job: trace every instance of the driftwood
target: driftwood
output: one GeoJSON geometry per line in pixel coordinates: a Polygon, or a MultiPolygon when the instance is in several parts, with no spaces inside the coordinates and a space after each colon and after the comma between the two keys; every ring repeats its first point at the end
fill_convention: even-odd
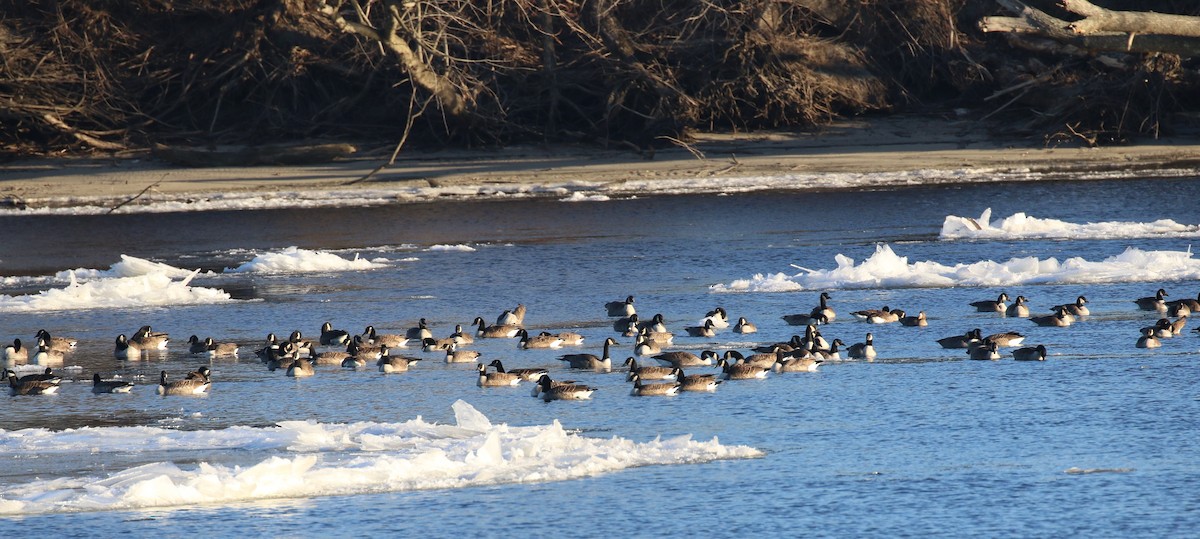
{"type": "Polygon", "coordinates": [[[998,4],[1016,13],[1016,17],[991,16],[982,18],[978,25],[982,32],[999,32],[1047,37],[1069,47],[1095,51],[1146,53],[1166,53],[1189,57],[1200,56],[1200,17],[1140,12],[1114,11],[1098,7],[1084,0],[1060,0],[1062,7],[1085,18],[1072,22],[1057,18],[1017,0],[997,0],[998,4]]]}
{"type": "Polygon", "coordinates": [[[203,148],[193,148],[158,146],[153,149],[152,156],[175,165],[200,168],[215,167],[247,166],[298,165],[325,163],[351,155],[358,150],[353,146],[348,144],[322,144],[302,146],[269,146],[219,150],[203,148]]]}

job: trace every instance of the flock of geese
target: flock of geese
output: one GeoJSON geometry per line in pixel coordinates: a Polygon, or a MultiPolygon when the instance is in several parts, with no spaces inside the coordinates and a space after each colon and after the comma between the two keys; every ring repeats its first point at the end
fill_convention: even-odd
{"type": "MultiPolygon", "coordinates": [[[[332,366],[358,370],[373,366],[383,373],[404,373],[424,358],[395,352],[419,347],[423,352],[443,354],[446,363],[475,363],[478,387],[510,387],[532,382],[532,395],[546,401],[589,399],[597,389],[571,380],[553,380],[550,370],[542,368],[507,369],[499,359],[483,363],[480,352],[466,349],[478,339],[518,339],[520,349],[551,349],[583,345],[584,336],[573,332],[531,334],[524,326],[526,306],[504,311],[491,326],[481,317],[476,317],[467,331],[459,324],[448,338],[435,338],[424,318],[401,334],[380,333],[370,325],[359,335],[335,328],[325,321],[316,340],[306,339],[298,329],[282,340],[272,332],[254,353],[270,371],[283,371],[289,377],[315,376],[317,367],[332,366]]],[[[803,336],[755,347],[744,354],[736,350],[692,352],[673,349],[675,334],[668,329],[661,313],[644,320],[637,315],[633,296],[603,305],[617,334],[634,339],[633,355],[623,360],[632,396],[670,396],[684,391],[713,392],[723,381],[767,378],[768,373],[815,372],[823,362],[847,359],[874,360],[877,356],[872,332],[866,333],[865,340],[848,346],[840,339],[826,340],[819,329],[837,318],[828,293],[821,292],[818,304],[806,313],[783,315],[786,324],[805,327],[803,336]],[[684,373],[684,369],[716,366],[720,373],[684,373]]],[[[77,347],[77,339],[51,335],[44,329],[35,334],[36,351],[24,346],[19,338],[3,348],[4,376],[13,395],[55,394],[62,380],[52,369],[77,347]],[[19,377],[13,369],[19,365],[47,366],[44,371],[19,377]]],[[[964,349],[972,360],[1000,360],[1000,348],[1013,348],[1010,356],[1019,361],[1045,361],[1048,352],[1044,345],[1024,346],[1025,335],[1011,331],[984,336],[978,328],[937,340],[944,349],[964,349]]],[[[1140,309],[1165,314],[1154,326],[1142,328],[1136,348],[1157,348],[1162,340],[1181,334],[1191,311],[1200,311],[1200,298],[1167,301],[1168,294],[1160,288],[1155,295],[1134,300],[1140,309]]],[[[1006,292],[994,299],[969,303],[977,311],[1027,319],[1040,326],[1065,327],[1090,314],[1086,296],[1052,308],[1050,314],[1032,315],[1023,295],[1011,301],[1006,292]]],[[[119,360],[138,360],[147,351],[166,350],[171,337],[144,325],[128,337],[123,333],[115,339],[114,357],[119,360]]],[[[718,306],[693,326],[682,328],[688,337],[708,338],[725,329],[744,335],[756,333],[758,328],[743,316],[732,324],[726,311],[718,306]]],[[[174,381],[164,369],[159,374],[158,395],[196,395],[208,392],[212,384],[210,368],[202,366],[174,381]]],[[[556,358],[569,368],[607,372],[613,370],[612,348],[620,343],[611,336],[604,341],[602,355],[569,352],[556,358]]],[[[851,312],[853,316],[872,324],[897,323],[921,328],[929,323],[923,311],[912,317],[903,310],[886,307],[851,312]]],[[[211,358],[238,357],[239,345],[193,335],[187,341],[189,354],[211,358]]],[[[96,393],[129,393],[135,385],[128,381],[103,379],[95,373],[92,390],[96,393]]]]}

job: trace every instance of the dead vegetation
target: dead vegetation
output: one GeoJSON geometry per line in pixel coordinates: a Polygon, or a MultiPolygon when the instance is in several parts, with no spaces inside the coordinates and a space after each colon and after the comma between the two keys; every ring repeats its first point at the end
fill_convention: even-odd
{"type": "MultiPolygon", "coordinates": [[[[981,20],[1019,17],[1025,5],[1011,0],[483,0],[60,0],[56,2],[0,1],[0,145],[7,154],[51,154],[93,151],[115,152],[157,144],[199,146],[336,139],[433,147],[493,145],[532,141],[573,142],[622,146],[647,152],[653,145],[685,140],[688,130],[742,130],[813,127],[846,115],[894,111],[967,109],[1007,132],[1050,140],[1061,137],[1097,144],[1166,133],[1175,112],[1197,109],[1197,61],[1180,51],[1090,49],[1085,38],[1019,31],[980,31],[981,20]]],[[[1193,2],[1105,2],[1106,7],[1196,15],[1193,2]]],[[[1045,1],[1040,8],[1069,24],[1084,18],[1045,1]]]]}

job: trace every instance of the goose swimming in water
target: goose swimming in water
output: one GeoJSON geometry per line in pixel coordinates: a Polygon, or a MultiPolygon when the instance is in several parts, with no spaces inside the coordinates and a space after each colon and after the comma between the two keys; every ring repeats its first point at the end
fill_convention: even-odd
{"type": "Polygon", "coordinates": [[[723,307],[717,307],[713,310],[708,312],[702,320],[698,323],[700,327],[706,326],[708,321],[712,321],[712,327],[718,329],[727,328],[729,325],[727,313],[723,307]]]}
{"type": "Polygon", "coordinates": [[[106,393],[130,393],[134,385],[132,382],[115,380],[103,380],[98,372],[93,374],[93,385],[92,392],[97,394],[106,393]]]}
{"type": "Polygon", "coordinates": [[[1005,312],[1005,315],[1009,317],[1017,317],[1024,318],[1029,317],[1030,311],[1027,305],[1027,299],[1022,295],[1018,295],[1013,304],[1008,307],[1005,312]]]}
{"type": "Polygon", "coordinates": [[[1161,342],[1154,334],[1154,328],[1142,328],[1142,337],[1140,337],[1136,343],[1136,348],[1156,348],[1161,347],[1161,342]]]}
{"type": "Polygon", "coordinates": [[[364,341],[369,344],[378,346],[385,345],[391,348],[407,347],[409,340],[406,336],[395,334],[386,334],[378,333],[376,329],[373,325],[366,326],[362,335],[364,341]]]}
{"type": "Polygon", "coordinates": [[[981,331],[978,327],[961,335],[948,337],[940,339],[937,341],[943,348],[952,349],[963,349],[968,348],[971,344],[982,340],[981,331]]]}
{"type": "Polygon", "coordinates": [[[315,375],[315,370],[312,363],[307,359],[300,358],[293,361],[288,367],[286,371],[286,376],[291,377],[307,377],[315,375]]]}
{"type": "Polygon", "coordinates": [[[1051,315],[1037,316],[1029,318],[1030,321],[1040,326],[1059,327],[1068,327],[1072,322],[1070,316],[1061,308],[1056,308],[1054,314],[1051,315]]]}
{"type": "Polygon", "coordinates": [[[716,353],[710,350],[705,350],[698,356],[692,353],[684,351],[678,351],[666,352],[651,357],[666,366],[677,367],[695,366],[706,365],[712,365],[717,357],[716,353]]]}
{"type": "Polygon", "coordinates": [[[928,324],[925,311],[921,310],[917,316],[903,316],[899,321],[902,326],[911,327],[926,327],[928,324]]]}
{"type": "Polygon", "coordinates": [[[557,336],[545,332],[531,337],[526,329],[521,329],[518,333],[520,340],[518,346],[523,349],[551,349],[560,348],[563,344],[563,340],[557,336]]]}
{"type": "Polygon", "coordinates": [[[1156,311],[1164,311],[1168,309],[1164,298],[1168,297],[1168,295],[1164,289],[1160,288],[1156,292],[1155,296],[1151,297],[1144,297],[1134,300],[1135,302],[1141,310],[1156,311]]]}
{"type": "Polygon", "coordinates": [[[706,318],[704,321],[702,326],[690,326],[685,328],[685,330],[689,336],[706,338],[715,336],[715,324],[712,319],[706,318]]]}
{"type": "Polygon", "coordinates": [[[628,357],[624,364],[629,370],[627,376],[627,381],[631,381],[634,376],[638,376],[642,379],[647,380],[659,380],[676,379],[677,368],[660,366],[639,366],[634,357],[628,357]]]}
{"type": "Polygon", "coordinates": [[[996,342],[986,342],[978,346],[969,349],[967,353],[972,360],[999,360],[1001,357],[998,351],[996,342]]]}
{"type": "Polygon", "coordinates": [[[46,395],[53,394],[59,389],[59,380],[55,379],[40,379],[38,375],[31,375],[19,378],[13,370],[7,370],[3,373],[9,382],[10,390],[10,394],[14,396],[25,395],[46,395]]]}
{"type": "Polygon", "coordinates": [[[478,372],[477,385],[481,387],[509,387],[518,385],[522,378],[514,373],[497,372],[487,373],[487,366],[483,364],[478,364],[478,372]]]}
{"type": "Polygon", "coordinates": [[[826,292],[822,292],[819,297],[819,305],[813,308],[810,314],[813,317],[821,316],[826,321],[823,323],[828,323],[833,322],[836,318],[836,313],[832,308],[828,306],[827,301],[832,297],[826,292]]]}
{"type": "Polygon", "coordinates": [[[500,360],[496,359],[487,365],[495,368],[497,373],[505,373],[514,375],[525,381],[536,382],[544,375],[548,374],[547,369],[537,368],[523,368],[506,370],[500,360]]]}
{"type": "Polygon", "coordinates": [[[739,317],[737,322],[732,331],[739,334],[751,334],[757,332],[757,328],[754,324],[750,322],[744,317],[739,317]]]}
{"type": "Polygon", "coordinates": [[[603,349],[603,357],[598,357],[592,354],[569,354],[558,357],[558,360],[566,362],[572,368],[578,369],[611,370],[610,346],[618,344],[615,339],[609,338],[604,342],[603,349]]]}
{"type": "Polygon", "coordinates": [[[852,344],[847,350],[847,356],[852,359],[866,359],[870,360],[876,358],[877,353],[873,344],[873,333],[866,333],[865,342],[852,344]]]}
{"type": "Polygon", "coordinates": [[[538,386],[538,393],[544,401],[548,402],[554,400],[585,400],[590,398],[596,389],[586,385],[576,384],[555,384],[549,375],[544,375],[539,379],[538,386]]]}
{"type": "Polygon", "coordinates": [[[153,332],[150,325],[143,326],[128,339],[137,345],[142,350],[166,350],[169,342],[169,335],[166,333],[153,332]]]}
{"type": "Polygon", "coordinates": [[[673,381],[661,383],[643,384],[639,375],[635,374],[632,376],[633,388],[630,395],[637,396],[673,396],[679,394],[681,383],[673,381]]]}
{"type": "Polygon", "coordinates": [[[9,368],[29,362],[28,361],[28,349],[23,347],[20,338],[15,338],[12,344],[6,346],[4,352],[4,359],[5,367],[9,368]]]}
{"type": "Polygon", "coordinates": [[[1018,332],[1003,332],[989,335],[983,339],[983,342],[995,342],[1000,347],[1009,347],[1020,346],[1026,337],[1018,332]]]}
{"type": "Polygon", "coordinates": [[[634,306],[634,296],[630,295],[623,301],[610,301],[605,304],[605,308],[607,312],[607,316],[614,317],[628,317],[636,313],[636,310],[634,306]]]}
{"type": "Polygon", "coordinates": [[[160,372],[160,383],[157,389],[158,395],[198,395],[206,393],[211,388],[211,381],[206,377],[187,378],[175,381],[168,381],[168,373],[164,370],[160,372]]]}
{"type": "Polygon", "coordinates": [[[819,367],[825,361],[821,359],[816,359],[810,356],[804,356],[800,357],[792,355],[790,356],[780,352],[775,363],[771,366],[777,373],[790,372],[817,372],[819,367]]]}
{"type": "Polygon", "coordinates": [[[971,302],[969,305],[976,308],[977,312],[990,312],[1005,313],[1009,297],[1006,293],[1002,292],[995,301],[989,300],[971,302]]]}
{"type": "Polygon", "coordinates": [[[1068,314],[1076,316],[1086,316],[1090,315],[1090,310],[1086,305],[1088,301],[1085,296],[1077,296],[1076,302],[1055,306],[1060,307],[1068,314]]]}
{"type": "Polygon", "coordinates": [[[45,340],[52,351],[62,353],[66,353],[72,351],[77,347],[78,341],[77,339],[69,337],[51,336],[47,330],[43,329],[39,329],[35,336],[36,339],[45,340]]]}
{"type": "Polygon", "coordinates": [[[521,326],[523,324],[526,313],[526,308],[524,304],[519,304],[512,310],[505,310],[497,319],[496,325],[502,326],[509,325],[521,326]]]}
{"type": "Polygon", "coordinates": [[[819,314],[793,314],[785,315],[781,317],[788,325],[797,326],[814,326],[828,323],[829,319],[823,314],[817,313],[819,314]]]}
{"type": "Polygon", "coordinates": [[[379,371],[386,374],[395,373],[406,372],[415,364],[422,359],[418,357],[404,356],[393,356],[389,354],[381,357],[376,361],[376,365],[379,371]]]}
{"type": "Polygon", "coordinates": [[[344,330],[334,329],[332,323],[328,321],[321,325],[319,337],[319,343],[324,346],[345,346],[350,340],[350,334],[344,330]]]}
{"type": "Polygon", "coordinates": [[[124,334],[120,334],[116,339],[114,354],[116,359],[127,360],[136,360],[141,358],[141,348],[135,343],[128,341],[124,334]]]}
{"type": "Polygon", "coordinates": [[[634,348],[634,354],[637,356],[651,356],[662,352],[662,348],[660,344],[650,340],[643,335],[639,335],[634,348]]]}
{"type": "Polygon", "coordinates": [[[723,357],[717,361],[717,366],[722,369],[723,377],[727,380],[736,380],[759,379],[766,378],[771,369],[752,365],[740,364],[730,364],[723,357]]]}
{"type": "Polygon", "coordinates": [[[425,339],[433,337],[432,333],[427,326],[427,322],[425,318],[420,318],[416,327],[410,328],[407,330],[405,335],[406,339],[414,340],[419,342],[425,339]]]}
{"type": "Polygon", "coordinates": [[[451,342],[448,346],[445,346],[446,352],[445,359],[446,363],[468,363],[477,361],[482,355],[481,352],[473,350],[459,350],[456,343],[451,342]]]}
{"type": "Polygon", "coordinates": [[[30,363],[34,365],[40,365],[44,366],[48,365],[61,366],[64,360],[64,354],[50,349],[44,340],[39,339],[39,343],[38,350],[31,359],[30,363]]]}
{"type": "Polygon", "coordinates": [[[681,368],[675,368],[675,379],[680,385],[680,391],[707,392],[714,392],[723,381],[717,380],[715,375],[711,374],[685,374],[681,368]]]}
{"type": "Polygon", "coordinates": [[[516,336],[521,329],[519,326],[511,325],[503,325],[485,326],[485,320],[481,317],[476,317],[473,324],[477,326],[476,337],[483,338],[512,338],[516,336]]]}
{"type": "Polygon", "coordinates": [[[1043,345],[1038,345],[1034,347],[1026,347],[1017,349],[1011,352],[1015,360],[1022,361],[1045,361],[1047,354],[1047,348],[1043,345]]]}

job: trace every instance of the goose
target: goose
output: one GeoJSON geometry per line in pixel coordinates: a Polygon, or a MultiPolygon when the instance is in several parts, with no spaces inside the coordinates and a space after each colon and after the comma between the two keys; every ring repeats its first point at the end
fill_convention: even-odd
{"type": "Polygon", "coordinates": [[[378,333],[373,325],[367,325],[363,333],[363,338],[368,344],[375,345],[385,345],[391,348],[397,348],[407,346],[409,339],[405,336],[394,334],[384,334],[378,333]]]}
{"type": "Polygon", "coordinates": [[[294,330],[289,336],[288,341],[296,347],[296,353],[302,355],[311,356],[318,344],[313,341],[305,338],[300,330],[294,330]]]}
{"type": "Polygon", "coordinates": [[[788,325],[797,326],[812,326],[829,323],[828,317],[819,313],[815,315],[811,314],[793,314],[785,315],[781,317],[788,325]]]}
{"type": "Polygon", "coordinates": [[[969,349],[967,353],[970,359],[975,360],[999,360],[1001,356],[998,352],[996,342],[987,342],[983,344],[969,349]]]}
{"type": "Polygon", "coordinates": [[[610,301],[605,304],[605,308],[607,312],[607,316],[614,317],[628,317],[636,313],[636,310],[634,306],[634,296],[630,295],[623,301],[610,301]]]}
{"type": "Polygon", "coordinates": [[[633,388],[630,395],[637,396],[672,396],[677,395],[680,389],[680,383],[675,381],[662,383],[642,384],[640,376],[635,374],[632,376],[633,388]]]}
{"type": "Polygon", "coordinates": [[[712,321],[712,327],[719,329],[727,328],[729,326],[727,314],[723,307],[717,307],[713,310],[708,312],[698,323],[701,327],[706,326],[708,321],[712,321]]]}
{"type": "Polygon", "coordinates": [[[917,316],[905,316],[899,319],[899,321],[902,326],[913,327],[926,327],[928,324],[925,311],[921,310],[917,316]]]}
{"type": "Polygon", "coordinates": [[[78,339],[67,337],[52,336],[46,329],[39,329],[35,336],[36,339],[42,339],[47,342],[51,350],[62,353],[73,351],[78,343],[78,339]]]}
{"type": "Polygon", "coordinates": [[[540,396],[547,402],[554,400],[582,400],[589,399],[596,390],[596,389],[586,385],[576,384],[560,384],[556,385],[548,375],[543,375],[538,382],[540,396]]]}
{"type": "Polygon", "coordinates": [[[166,350],[169,342],[169,335],[166,333],[159,333],[153,332],[151,326],[147,325],[141,327],[129,340],[137,345],[142,350],[166,350]]]}
{"type": "Polygon", "coordinates": [[[422,350],[425,352],[435,352],[449,347],[455,345],[455,341],[451,338],[440,339],[426,338],[422,340],[422,350]]]}
{"type": "Polygon", "coordinates": [[[526,312],[526,308],[524,304],[519,304],[512,310],[505,310],[497,319],[496,325],[502,326],[507,325],[512,325],[519,326],[523,324],[526,312]]]}
{"type": "Polygon", "coordinates": [[[361,337],[356,335],[352,341],[355,351],[355,355],[363,358],[368,362],[378,360],[383,354],[383,352],[387,347],[383,345],[368,345],[361,337]]]}
{"type": "Polygon", "coordinates": [[[638,321],[637,325],[637,329],[639,332],[658,333],[666,333],[669,331],[665,324],[665,318],[661,313],[657,313],[648,321],[638,321]]]}
{"type": "Polygon", "coordinates": [[[604,342],[603,349],[603,357],[598,357],[592,354],[569,354],[558,357],[558,360],[567,362],[571,368],[582,369],[611,370],[610,346],[620,344],[611,337],[604,342]]]}
{"type": "Polygon", "coordinates": [[[852,315],[860,319],[866,320],[873,316],[880,316],[891,312],[890,307],[885,305],[880,309],[867,309],[851,312],[852,315]]]}
{"type": "Polygon", "coordinates": [[[674,333],[669,332],[655,332],[644,330],[637,334],[646,340],[654,343],[660,346],[669,346],[673,344],[674,333]]]}
{"type": "MultiPolygon", "coordinates": [[[[47,367],[43,372],[22,376],[18,376],[14,373],[11,374],[16,378],[18,382],[39,381],[52,382],[56,384],[61,383],[62,379],[61,377],[54,373],[53,368],[47,367]]],[[[5,373],[6,377],[11,370],[5,373]]]]}
{"type": "Polygon", "coordinates": [[[823,348],[816,348],[808,350],[813,357],[821,358],[827,360],[832,360],[837,361],[841,359],[839,347],[844,346],[844,342],[837,338],[835,338],[827,349],[823,348]]]}
{"type": "Polygon", "coordinates": [[[751,365],[733,364],[729,364],[723,357],[717,361],[717,366],[722,369],[724,379],[729,380],[761,379],[766,378],[767,374],[771,369],[751,365]]]}
{"type": "Polygon", "coordinates": [[[1088,301],[1085,296],[1077,296],[1076,302],[1072,303],[1060,305],[1055,307],[1060,307],[1068,314],[1076,316],[1088,316],[1091,312],[1086,305],[1088,301]]]}
{"type": "Polygon", "coordinates": [[[1025,318],[1030,316],[1030,312],[1027,303],[1027,299],[1022,295],[1018,295],[1014,301],[1014,303],[1006,308],[1005,315],[1009,317],[1014,317],[1025,318]]]}
{"type": "Polygon", "coordinates": [[[1009,347],[1020,346],[1026,337],[1018,332],[1004,332],[1000,333],[992,334],[983,339],[983,342],[995,342],[1000,347],[1009,347]]]}
{"type": "Polygon", "coordinates": [[[235,343],[228,342],[224,343],[215,343],[212,337],[207,337],[204,342],[208,357],[237,357],[239,346],[235,343]]]}
{"type": "Polygon", "coordinates": [[[1175,316],[1185,316],[1182,314],[1175,314],[1186,310],[1188,315],[1189,313],[1200,311],[1200,295],[1198,295],[1196,299],[1188,299],[1188,298],[1167,302],[1167,307],[1173,310],[1172,315],[1175,316]]]}
{"type": "Polygon", "coordinates": [[[347,346],[347,350],[343,351],[328,351],[317,354],[313,361],[314,365],[319,366],[344,366],[346,359],[352,357],[357,353],[357,349],[352,340],[347,346]]]}
{"type": "Polygon", "coordinates": [[[706,349],[700,356],[684,351],[665,352],[651,357],[663,365],[674,367],[696,366],[703,365],[712,365],[717,356],[715,352],[706,349]]]}
{"type": "Polygon", "coordinates": [[[1182,316],[1170,324],[1171,329],[1173,336],[1179,336],[1183,331],[1187,321],[1187,316],[1182,316]]]}
{"type": "Polygon", "coordinates": [[[410,367],[422,359],[418,357],[406,356],[401,356],[383,355],[376,362],[379,371],[386,374],[391,373],[407,372],[410,367]]]}
{"type": "Polygon", "coordinates": [[[559,348],[563,345],[563,340],[556,336],[545,332],[531,337],[525,329],[521,329],[518,334],[521,338],[518,344],[519,348],[526,349],[554,349],[559,348]]]}
{"type": "MultiPolygon", "coordinates": [[[[1168,302],[1167,315],[1175,317],[1185,317],[1191,314],[1193,310],[1188,303],[1177,302],[1168,302]]],[[[1191,299],[1186,301],[1192,301],[1191,299]]]]}
{"type": "MultiPolygon", "coordinates": [[[[420,318],[417,326],[407,330],[405,336],[408,339],[419,341],[423,341],[424,339],[433,337],[432,333],[427,326],[427,322],[425,318],[420,318]]],[[[483,329],[481,317],[480,320],[481,324],[480,328],[483,329]]]]}
{"type": "Polygon", "coordinates": [[[893,309],[889,311],[883,311],[869,315],[866,319],[867,323],[878,324],[891,323],[896,322],[905,317],[906,315],[905,311],[898,309],[893,309]]]}
{"type": "Polygon", "coordinates": [[[157,389],[158,395],[198,395],[206,393],[211,388],[211,381],[206,377],[188,378],[176,381],[168,381],[168,373],[164,370],[160,372],[160,383],[157,389]]]}
{"type": "Polygon", "coordinates": [[[672,367],[652,366],[639,366],[634,357],[628,357],[624,364],[629,370],[627,377],[627,381],[631,381],[635,375],[646,380],[657,380],[676,379],[677,369],[672,367]]]}
{"type": "Polygon", "coordinates": [[[739,317],[737,322],[732,331],[739,334],[749,334],[756,333],[757,329],[756,325],[750,322],[744,317],[739,317]]]}
{"type": "Polygon", "coordinates": [[[1044,361],[1047,355],[1047,351],[1045,345],[1038,345],[1035,347],[1025,347],[1014,350],[1012,353],[1014,360],[1023,361],[1044,361]]]}
{"type": "Polygon", "coordinates": [[[326,346],[340,346],[348,344],[350,340],[350,335],[347,331],[335,329],[330,321],[326,321],[321,327],[319,337],[319,344],[326,346]]]}
{"type": "Polygon", "coordinates": [[[703,326],[691,326],[684,328],[690,337],[715,337],[715,322],[710,318],[704,319],[703,326]]]}
{"type": "Polygon", "coordinates": [[[461,324],[456,324],[454,333],[450,337],[457,345],[468,345],[474,343],[474,338],[470,333],[464,332],[463,328],[461,324]]]}
{"type": "Polygon", "coordinates": [[[717,379],[715,375],[711,374],[684,374],[683,370],[679,368],[675,368],[675,377],[680,386],[680,391],[697,391],[714,392],[722,381],[717,379]]]}
{"type": "Polygon", "coordinates": [[[1007,302],[1010,298],[1006,293],[1002,292],[995,301],[990,300],[971,302],[969,305],[975,308],[979,312],[991,312],[1006,313],[1007,302]]]}
{"type": "Polygon", "coordinates": [[[59,382],[54,380],[44,380],[28,377],[30,376],[18,378],[15,372],[11,370],[6,370],[4,374],[8,380],[10,387],[10,394],[14,396],[23,395],[34,395],[53,394],[59,389],[59,382]]]}
{"type": "Polygon", "coordinates": [[[185,379],[199,379],[207,381],[210,380],[211,370],[208,366],[202,365],[197,368],[197,370],[189,372],[185,375],[185,379]]]}
{"type": "Polygon", "coordinates": [[[865,342],[852,344],[847,350],[847,357],[854,359],[866,359],[870,360],[876,358],[877,353],[873,344],[873,333],[866,333],[865,342]]]}
{"type": "Polygon", "coordinates": [[[288,368],[294,361],[300,359],[299,348],[295,343],[287,342],[281,344],[277,351],[274,351],[266,362],[268,370],[272,372],[276,370],[288,368]]]}
{"type": "Polygon", "coordinates": [[[208,349],[205,344],[197,335],[193,334],[189,338],[187,342],[189,346],[189,353],[193,355],[205,355],[208,353],[208,349]]]}
{"type": "Polygon", "coordinates": [[[804,357],[791,356],[785,355],[781,351],[772,367],[777,373],[788,372],[816,372],[824,360],[819,359],[815,359],[810,356],[804,357]]]}
{"type": "Polygon", "coordinates": [[[936,340],[943,348],[950,349],[964,349],[969,347],[971,343],[981,341],[981,331],[978,327],[961,335],[957,335],[936,340]]]}
{"type": "Polygon", "coordinates": [[[1031,317],[1029,320],[1040,326],[1061,327],[1067,327],[1072,323],[1070,318],[1067,317],[1069,316],[1063,309],[1059,308],[1055,310],[1055,314],[1049,315],[1031,317]]]}
{"type": "Polygon", "coordinates": [[[1140,337],[1136,343],[1136,348],[1157,348],[1161,346],[1161,343],[1159,339],[1155,337],[1153,328],[1142,328],[1142,337],[1140,337]]]}
{"type": "Polygon", "coordinates": [[[103,380],[98,372],[93,374],[93,385],[92,392],[97,394],[106,393],[130,393],[134,385],[132,382],[115,380],[103,380]]]}
{"type": "Polygon", "coordinates": [[[662,353],[662,348],[659,343],[649,340],[643,335],[638,337],[634,350],[634,354],[637,356],[650,356],[662,353]]]}
{"type": "Polygon", "coordinates": [[[12,344],[6,346],[4,352],[4,362],[6,367],[11,367],[28,362],[28,349],[23,347],[20,338],[15,338],[12,344]]]}
{"type": "Polygon", "coordinates": [[[476,317],[473,324],[477,325],[476,337],[485,338],[510,338],[515,337],[521,328],[514,325],[503,325],[485,326],[485,320],[481,317],[476,317]]]}
{"type": "Polygon", "coordinates": [[[827,292],[822,292],[819,297],[819,305],[810,312],[810,315],[815,317],[819,315],[823,316],[826,322],[825,323],[833,322],[836,318],[836,313],[832,308],[828,306],[827,301],[831,298],[827,292]]]}
{"type": "Polygon", "coordinates": [[[1164,289],[1160,288],[1156,292],[1155,296],[1151,297],[1144,297],[1134,300],[1135,302],[1141,310],[1156,311],[1163,311],[1168,309],[1164,298],[1169,296],[1164,289]]]}
{"type": "Polygon", "coordinates": [[[561,332],[556,335],[561,341],[563,345],[576,346],[582,346],[584,342],[584,336],[575,332],[561,332]]]}
{"type": "Polygon", "coordinates": [[[342,359],[340,364],[342,368],[351,369],[358,369],[365,368],[368,362],[363,358],[355,356],[348,356],[342,359]]]}
{"type": "Polygon", "coordinates": [[[261,361],[266,362],[277,358],[280,353],[281,344],[276,337],[274,333],[269,333],[266,337],[266,343],[264,347],[254,351],[254,353],[261,361]]]}
{"type": "Polygon", "coordinates": [[[476,361],[482,356],[482,352],[471,350],[459,350],[456,343],[451,342],[448,346],[444,346],[446,350],[445,363],[471,363],[476,361]]]}
{"type": "Polygon", "coordinates": [[[642,328],[639,326],[640,320],[637,314],[633,314],[629,316],[621,318],[613,322],[613,330],[618,333],[627,337],[631,337],[641,332],[642,328]]]}
{"type": "Polygon", "coordinates": [[[39,339],[39,345],[38,350],[31,359],[30,364],[43,366],[50,365],[60,366],[64,360],[64,354],[50,349],[49,345],[44,341],[39,339]]]}
{"type": "Polygon", "coordinates": [[[309,360],[300,358],[293,361],[286,371],[286,376],[291,377],[307,377],[312,376],[316,373],[313,365],[309,360]]]}
{"type": "Polygon", "coordinates": [[[141,358],[141,349],[137,344],[128,340],[124,334],[120,334],[116,339],[114,354],[116,359],[125,360],[135,360],[141,358]]]}
{"type": "Polygon", "coordinates": [[[488,364],[488,366],[494,367],[497,373],[506,373],[514,375],[526,381],[537,382],[542,375],[548,374],[548,370],[541,368],[525,368],[506,370],[500,360],[497,359],[488,364]]]}
{"type": "Polygon", "coordinates": [[[518,385],[522,378],[514,373],[496,372],[488,373],[486,370],[487,366],[483,364],[478,364],[478,380],[477,385],[481,387],[509,387],[518,385]]]}
{"type": "Polygon", "coordinates": [[[739,352],[732,350],[727,351],[723,356],[727,362],[741,364],[747,364],[762,367],[771,368],[775,363],[781,353],[777,347],[774,352],[766,353],[755,353],[744,357],[739,352]]]}
{"type": "Polygon", "coordinates": [[[804,338],[799,341],[799,347],[806,350],[821,349],[830,349],[830,344],[814,326],[808,326],[806,329],[806,334],[804,338]]]}
{"type": "Polygon", "coordinates": [[[1172,325],[1171,320],[1164,318],[1158,320],[1156,324],[1148,329],[1153,330],[1154,336],[1160,339],[1167,338],[1171,338],[1175,336],[1175,334],[1172,330],[1172,325]]]}
{"type": "MultiPolygon", "coordinates": [[[[575,385],[578,383],[574,380],[550,380],[551,387],[555,387],[571,385],[575,385]]],[[[531,393],[532,397],[537,398],[542,396],[542,386],[539,379],[533,385],[531,393]]]]}
{"type": "Polygon", "coordinates": [[[794,350],[803,348],[802,344],[802,340],[799,335],[793,335],[789,341],[776,343],[767,345],[763,345],[752,348],[751,350],[758,353],[773,353],[777,350],[782,350],[785,352],[790,352],[794,350]]]}

